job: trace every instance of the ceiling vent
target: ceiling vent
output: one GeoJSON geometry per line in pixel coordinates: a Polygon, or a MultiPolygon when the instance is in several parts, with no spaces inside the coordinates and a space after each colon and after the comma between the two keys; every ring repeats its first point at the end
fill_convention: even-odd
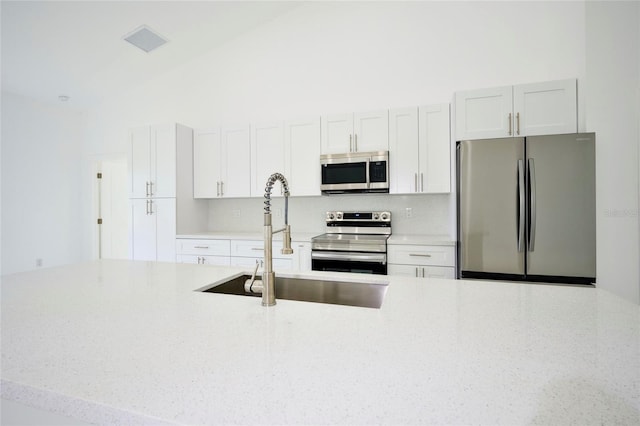
{"type": "Polygon", "coordinates": [[[124,40],[144,51],[148,53],[168,42],[169,41],[159,35],[148,27],[143,25],[124,37],[124,40]]]}

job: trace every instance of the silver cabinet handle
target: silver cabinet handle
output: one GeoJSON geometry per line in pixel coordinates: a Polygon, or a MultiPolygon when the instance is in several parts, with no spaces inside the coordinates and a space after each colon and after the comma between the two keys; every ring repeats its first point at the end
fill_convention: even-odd
{"type": "Polygon", "coordinates": [[[508,116],[508,122],[509,126],[508,131],[508,135],[512,135],[512,113],[509,113],[508,116]]]}
{"type": "Polygon", "coordinates": [[[418,174],[416,173],[414,173],[414,192],[418,192],[418,174]]]}
{"type": "Polygon", "coordinates": [[[149,193],[149,183],[148,181],[144,183],[146,183],[146,193],[145,191],[146,196],[147,196],[151,195],[149,193]]]}
{"type": "Polygon", "coordinates": [[[422,278],[425,278],[425,269],[423,266],[422,271],[422,278]]]}
{"type": "Polygon", "coordinates": [[[425,257],[429,258],[433,256],[429,254],[411,253],[410,252],[409,256],[414,257],[425,257]]]}
{"type": "Polygon", "coordinates": [[[264,251],[264,248],[254,247],[252,247],[251,250],[254,251],[264,251]]]}
{"type": "Polygon", "coordinates": [[[220,194],[220,183],[219,181],[215,182],[217,183],[217,195],[219,198],[220,194]]]}
{"type": "Polygon", "coordinates": [[[148,200],[149,202],[149,214],[152,215],[154,214],[153,207],[153,202],[152,200],[148,200]]]}
{"type": "Polygon", "coordinates": [[[533,252],[535,247],[536,221],[536,180],[534,159],[529,158],[528,161],[529,183],[530,193],[530,206],[529,229],[529,251],[533,252]]]}
{"type": "Polygon", "coordinates": [[[421,187],[420,192],[424,192],[424,174],[422,173],[420,173],[421,179],[421,187]]]}
{"type": "Polygon", "coordinates": [[[520,115],[519,113],[520,112],[516,113],[516,131],[517,135],[520,135],[520,115]]]}
{"type": "Polygon", "coordinates": [[[210,247],[208,246],[194,246],[195,249],[207,249],[210,247]]]}
{"type": "Polygon", "coordinates": [[[223,196],[224,196],[224,181],[221,181],[220,184],[220,195],[223,196]]]}
{"type": "Polygon", "coordinates": [[[350,144],[350,152],[353,152],[353,135],[350,134],[349,136],[350,144]]]}
{"type": "Polygon", "coordinates": [[[523,251],[524,229],[525,199],[525,186],[523,164],[523,160],[518,160],[517,166],[518,180],[517,190],[518,196],[518,206],[519,206],[517,214],[518,230],[517,243],[518,251],[521,252],[523,251]]]}
{"type": "Polygon", "coordinates": [[[146,200],[146,209],[145,214],[148,215],[149,215],[149,200],[146,200]]]}
{"type": "Polygon", "coordinates": [[[418,271],[419,269],[417,266],[415,269],[415,277],[419,277],[418,271]]]}
{"type": "Polygon", "coordinates": [[[153,190],[153,186],[154,184],[151,180],[149,183],[149,195],[152,196],[153,196],[154,191],[153,190]]]}
{"type": "Polygon", "coordinates": [[[358,152],[358,148],[357,143],[358,141],[357,134],[355,134],[354,139],[354,143],[355,147],[354,152],[358,152]]]}

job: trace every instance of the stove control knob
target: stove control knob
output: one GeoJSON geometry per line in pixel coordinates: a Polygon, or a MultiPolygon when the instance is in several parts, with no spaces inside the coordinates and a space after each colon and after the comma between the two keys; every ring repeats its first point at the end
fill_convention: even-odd
{"type": "Polygon", "coordinates": [[[382,212],[380,216],[381,220],[385,221],[389,219],[389,214],[386,212],[382,212]]]}
{"type": "Polygon", "coordinates": [[[327,214],[327,218],[330,220],[334,220],[335,218],[335,216],[333,212],[328,212],[327,214]]]}
{"type": "Polygon", "coordinates": [[[373,219],[375,220],[379,220],[379,215],[378,213],[374,213],[373,215],[373,219]]]}
{"type": "Polygon", "coordinates": [[[339,220],[341,220],[343,215],[342,212],[336,212],[336,218],[339,220]]]}

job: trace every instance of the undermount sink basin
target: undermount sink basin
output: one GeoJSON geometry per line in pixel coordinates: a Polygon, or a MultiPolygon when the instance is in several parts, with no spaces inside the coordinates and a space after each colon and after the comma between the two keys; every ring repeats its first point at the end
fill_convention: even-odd
{"type": "MultiPolygon", "coordinates": [[[[276,276],[275,287],[276,299],[283,299],[332,304],[373,308],[380,308],[387,290],[387,283],[370,283],[341,281],[306,278],[297,278],[276,276]]],[[[252,277],[249,275],[241,275],[227,281],[199,290],[210,293],[229,294],[246,296],[261,297],[261,294],[245,292],[244,285],[246,280],[252,277]]]]}

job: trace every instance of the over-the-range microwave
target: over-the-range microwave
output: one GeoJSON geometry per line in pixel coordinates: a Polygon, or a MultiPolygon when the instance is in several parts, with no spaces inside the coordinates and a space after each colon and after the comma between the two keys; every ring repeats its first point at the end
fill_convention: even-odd
{"type": "Polygon", "coordinates": [[[340,154],[326,154],[320,156],[321,174],[321,193],[328,194],[362,192],[389,193],[389,151],[377,151],[375,152],[360,152],[340,154]]]}

